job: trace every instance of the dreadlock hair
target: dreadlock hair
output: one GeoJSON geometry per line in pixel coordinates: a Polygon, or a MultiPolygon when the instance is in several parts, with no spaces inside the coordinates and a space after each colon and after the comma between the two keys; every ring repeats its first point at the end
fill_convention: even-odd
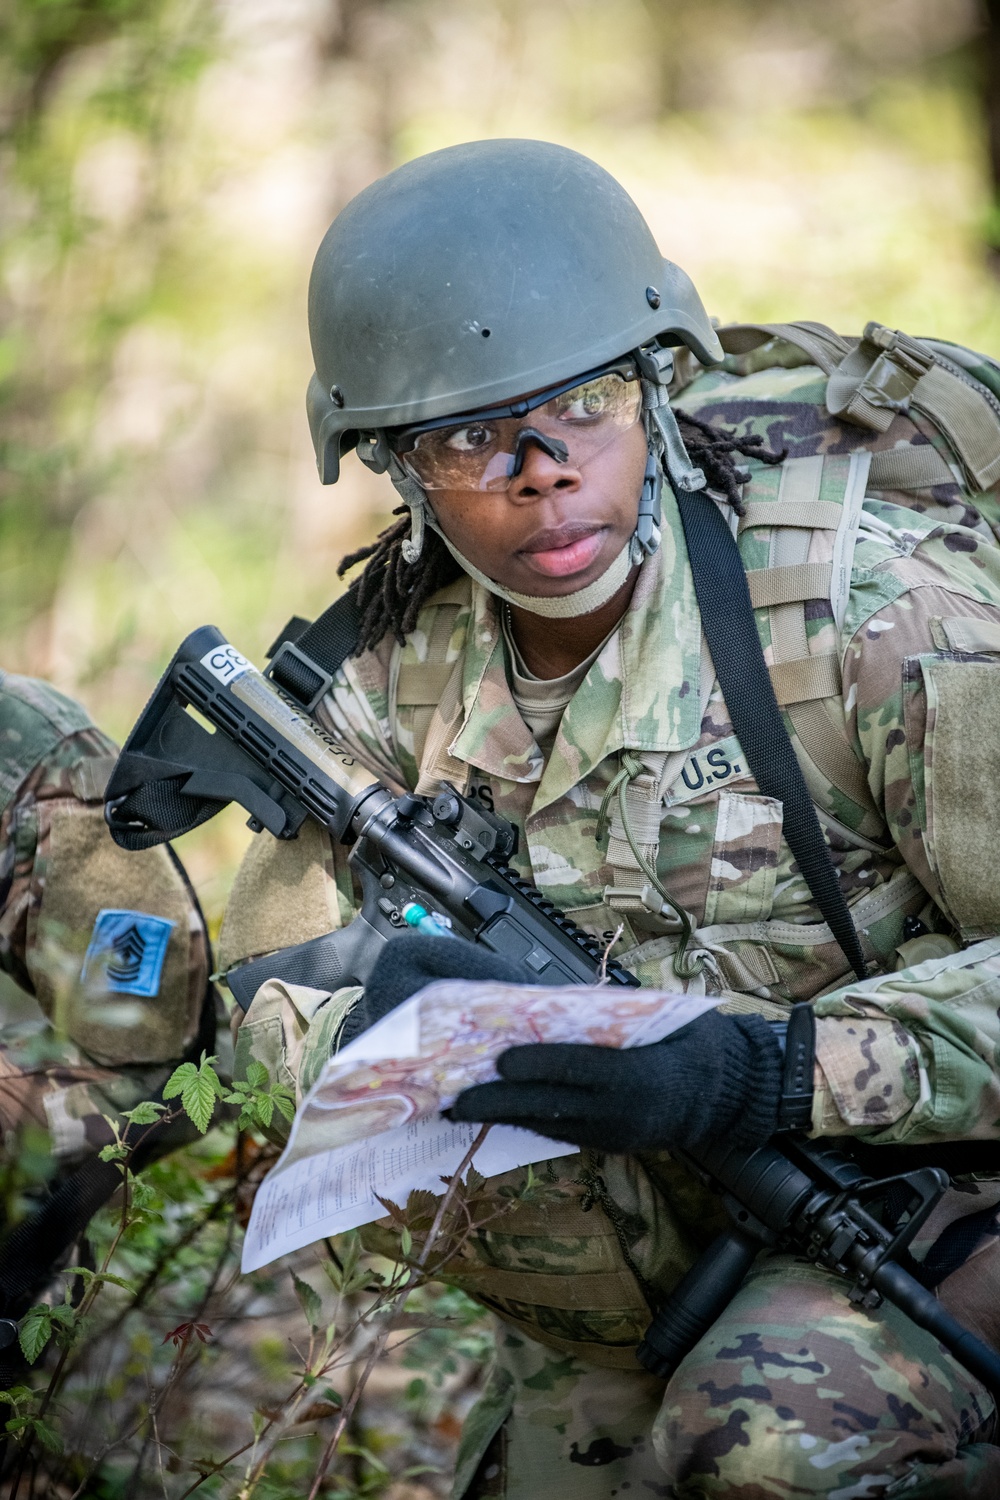
{"type": "Polygon", "coordinates": [[[704,421],[674,407],[674,412],[686,447],[694,464],[704,469],[708,489],[716,493],[741,517],[746,514],[740,488],[749,478],[749,471],[734,461],[732,455],[737,452],[748,457],[754,457],[767,464],[780,464],[787,455],[787,447],[776,453],[764,447],[763,437],[752,435],[741,438],[728,435],[704,421]]]}
{"type": "Polygon", "coordinates": [[[402,518],[382,531],[374,543],[359,549],[343,558],[337,569],[338,578],[363,561],[367,564],[362,574],[349,586],[360,614],[359,636],[355,654],[374,648],[391,632],[400,644],[415,627],[420,611],[429,597],[462,575],[462,570],[437,534],[429,527],[425,529],[420,558],[413,564],[405,562],[401,543],[410,536],[410,519],[407,506],[401,505],[392,512],[402,518]]]}
{"type": "MultiPolygon", "coordinates": [[[[359,577],[349,586],[361,616],[356,654],[374,648],[390,632],[400,644],[415,627],[420,612],[429,597],[462,575],[462,569],[448,551],[440,537],[429,527],[425,529],[421,554],[416,563],[406,563],[402,553],[402,542],[410,536],[410,519],[406,505],[398,506],[392,514],[401,518],[380,533],[376,541],[344,557],[337,569],[338,578],[362,562],[367,564],[359,577]]],[[[748,472],[734,461],[733,453],[754,457],[768,464],[781,463],[788,450],[776,453],[764,448],[761,436],[731,437],[701,420],[675,409],[675,414],[693,463],[703,468],[709,489],[719,494],[739,516],[746,513],[740,491],[748,472]]]]}

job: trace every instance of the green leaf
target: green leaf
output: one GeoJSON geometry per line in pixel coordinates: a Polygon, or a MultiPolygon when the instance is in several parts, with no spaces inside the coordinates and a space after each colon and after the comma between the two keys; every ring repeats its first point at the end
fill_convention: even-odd
{"type": "Polygon", "coordinates": [[[251,1060],[246,1066],[246,1082],[252,1090],[262,1090],[267,1088],[270,1081],[267,1066],[257,1060],[251,1060]]]}
{"type": "Polygon", "coordinates": [[[321,1312],[321,1299],[319,1295],[311,1285],[297,1276],[294,1271],[291,1273],[296,1294],[305,1316],[312,1329],[317,1331],[320,1326],[321,1312]]]}
{"type": "Polygon", "coordinates": [[[44,1447],[52,1453],[61,1453],[63,1448],[61,1437],[55,1429],[43,1419],[39,1417],[32,1419],[32,1424],[35,1434],[44,1447]]]}
{"type": "Polygon", "coordinates": [[[134,1295],[136,1291],[135,1284],[121,1276],[107,1271],[98,1272],[82,1266],[78,1266],[65,1269],[62,1274],[69,1277],[80,1277],[88,1287],[93,1282],[104,1283],[111,1283],[134,1295]]]}
{"type": "Polygon", "coordinates": [[[262,1126],[266,1129],[270,1126],[274,1110],[274,1101],[268,1094],[260,1094],[253,1103],[253,1110],[262,1126]]]}
{"type": "Polygon", "coordinates": [[[30,1309],[23,1318],[19,1330],[19,1343],[26,1360],[31,1364],[38,1358],[52,1336],[52,1312],[48,1306],[38,1305],[30,1309]]]}
{"type": "Polygon", "coordinates": [[[197,1076],[198,1070],[193,1062],[185,1062],[178,1066],[171,1075],[162,1090],[164,1099],[168,1100],[181,1095],[185,1087],[197,1076]]]}
{"type": "Polygon", "coordinates": [[[203,1051],[199,1065],[188,1062],[181,1064],[173,1073],[164,1088],[162,1096],[166,1099],[181,1096],[182,1108],[202,1134],[206,1132],[211,1121],[216,1099],[225,1098],[225,1090],[213,1067],[217,1060],[214,1055],[210,1057],[203,1051]]]}
{"type": "Polygon", "coordinates": [[[203,1053],[199,1066],[189,1062],[181,1064],[173,1073],[164,1088],[163,1093],[165,1099],[181,1096],[182,1108],[197,1128],[203,1135],[207,1130],[214,1112],[215,1101],[225,1096],[225,1091],[212,1065],[218,1060],[203,1053]]]}
{"type": "Polygon", "coordinates": [[[271,1092],[271,1099],[288,1122],[293,1120],[295,1112],[295,1104],[293,1092],[285,1085],[278,1085],[271,1092]]]}
{"type": "Polygon", "coordinates": [[[412,1251],[412,1235],[409,1229],[405,1225],[401,1232],[400,1241],[403,1256],[408,1258],[412,1251]]]}
{"type": "Polygon", "coordinates": [[[99,1159],[104,1162],[115,1161],[119,1162],[125,1160],[128,1155],[128,1150],[124,1145],[118,1144],[108,1144],[101,1149],[99,1153],[99,1159]]]}
{"type": "Polygon", "coordinates": [[[165,1104],[153,1101],[142,1101],[131,1110],[123,1112],[123,1117],[132,1124],[141,1125],[154,1124],[158,1117],[165,1109],[165,1104]]]}

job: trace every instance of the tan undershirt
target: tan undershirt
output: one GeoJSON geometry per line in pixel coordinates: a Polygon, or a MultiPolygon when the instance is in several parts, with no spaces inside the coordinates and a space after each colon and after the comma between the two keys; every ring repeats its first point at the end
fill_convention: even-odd
{"type": "Polygon", "coordinates": [[[531,731],[536,742],[547,758],[557,733],[564,711],[618,625],[613,628],[599,645],[577,666],[565,675],[554,678],[539,678],[527,667],[513,637],[507,607],[501,609],[501,626],[509,657],[512,696],[522,718],[531,731]]]}

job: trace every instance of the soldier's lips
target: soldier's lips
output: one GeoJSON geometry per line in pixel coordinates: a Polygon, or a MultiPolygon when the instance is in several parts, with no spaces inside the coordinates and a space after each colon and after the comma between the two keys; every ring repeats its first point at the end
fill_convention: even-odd
{"type": "Polygon", "coordinates": [[[575,524],[540,533],[521,549],[520,556],[530,569],[548,577],[566,577],[585,570],[595,561],[604,543],[606,528],[602,526],[589,527],[575,524]]]}

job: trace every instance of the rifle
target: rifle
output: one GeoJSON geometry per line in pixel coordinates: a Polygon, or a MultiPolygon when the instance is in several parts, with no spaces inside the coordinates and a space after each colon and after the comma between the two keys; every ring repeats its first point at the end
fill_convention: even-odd
{"type": "Polygon", "coordinates": [[[722,1197],[734,1225],[710,1245],[659,1309],[636,1353],[643,1367],[666,1380],[729,1304],[762,1247],[788,1250],[853,1281],[849,1300],[871,1311],[887,1298],[943,1344],[967,1370],[994,1392],[1000,1391],[1000,1356],[952,1317],[920,1278],[920,1269],[907,1248],[950,1183],[942,1167],[926,1165],[878,1179],[867,1175],[856,1161],[825,1143],[793,1135],[751,1151],[717,1143],[694,1152],[671,1149],[672,1154],[722,1197]]]}
{"type": "Polygon", "coordinates": [[[327,989],[365,983],[384,943],[401,932],[449,933],[478,943],[520,966],[527,984],[591,984],[603,973],[610,983],[635,987],[639,982],[511,865],[518,844],[515,826],[449,786],[433,799],[408,793],[397,797],[232,646],[214,626],[204,626],[184,639],[128,738],[107,786],[106,818],[115,841],[127,849],[143,848],[176,836],[237,801],[249,814],[249,827],[293,839],[308,815],[351,850],[349,861],[362,883],[361,912],[346,927],[239,967],[225,978],[244,1011],[264,979],[274,977],[327,989]]]}

